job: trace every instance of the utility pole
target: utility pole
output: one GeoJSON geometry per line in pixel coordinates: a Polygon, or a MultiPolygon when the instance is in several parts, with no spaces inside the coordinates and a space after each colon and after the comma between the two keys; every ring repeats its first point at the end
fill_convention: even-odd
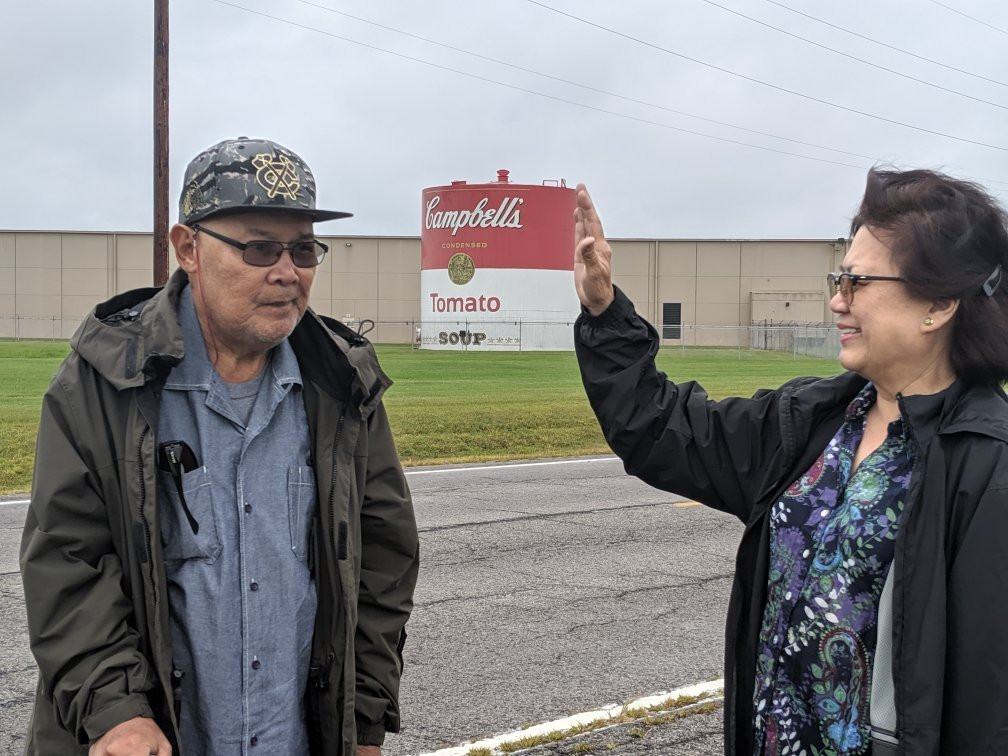
{"type": "Polygon", "coordinates": [[[163,286],[167,281],[168,237],[168,137],[169,27],[168,0],[154,0],[154,139],[153,280],[154,286],[163,286]]]}

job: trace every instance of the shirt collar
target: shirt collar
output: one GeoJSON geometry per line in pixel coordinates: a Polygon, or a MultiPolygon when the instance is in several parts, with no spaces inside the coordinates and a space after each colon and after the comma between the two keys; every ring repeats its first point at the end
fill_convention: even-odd
{"type": "Polygon", "coordinates": [[[868,382],[852,401],[848,405],[845,412],[845,422],[850,423],[857,421],[862,422],[867,413],[875,403],[877,398],[877,392],[873,384],[874,383],[868,382]]]}
{"type": "MultiPolygon", "coordinates": [[[[192,295],[192,286],[186,286],[179,295],[178,316],[184,342],[184,358],[171,372],[164,387],[171,389],[181,389],[202,388],[208,390],[219,379],[209,359],[206,346],[196,313],[192,295]]],[[[266,369],[272,372],[272,380],[279,388],[294,385],[302,386],[302,380],[297,358],[287,338],[272,350],[272,358],[268,360],[266,369]]]]}
{"type": "Polygon", "coordinates": [[[293,349],[288,339],[284,339],[278,346],[273,349],[273,356],[269,367],[272,371],[274,380],[279,386],[302,385],[302,379],[298,362],[293,349]]]}
{"type": "MultiPolygon", "coordinates": [[[[848,427],[859,431],[863,430],[866,416],[868,412],[877,400],[877,392],[873,383],[869,381],[850,403],[845,412],[845,423],[848,427]]],[[[907,426],[902,416],[888,424],[887,437],[901,437],[908,440],[907,426]]]]}

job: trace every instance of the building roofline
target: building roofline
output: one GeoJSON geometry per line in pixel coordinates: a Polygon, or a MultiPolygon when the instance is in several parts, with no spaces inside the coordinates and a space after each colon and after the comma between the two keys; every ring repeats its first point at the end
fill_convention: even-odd
{"type": "MultiPolygon", "coordinates": [[[[845,237],[825,238],[796,237],[740,238],[696,237],[610,237],[609,242],[642,243],[662,242],[679,243],[751,243],[804,242],[833,244],[848,241],[845,237]]],[[[55,234],[137,236],[152,236],[152,231],[135,231],[52,229],[0,229],[0,234],[55,234]]],[[[420,241],[420,235],[338,234],[321,232],[317,236],[322,237],[346,239],[409,240],[420,241]]]]}

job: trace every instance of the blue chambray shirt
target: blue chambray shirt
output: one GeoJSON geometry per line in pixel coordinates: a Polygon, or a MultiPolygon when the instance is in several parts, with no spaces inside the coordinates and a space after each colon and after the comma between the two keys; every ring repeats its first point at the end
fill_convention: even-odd
{"type": "Polygon", "coordinates": [[[185,359],[170,372],[161,398],[158,443],[185,441],[195,453],[199,466],[183,475],[183,495],[200,528],[194,535],[169,472],[159,472],[160,520],[169,593],[174,666],[181,671],[181,750],[185,756],[252,754],[303,756],[308,750],[303,702],[317,600],[307,561],[309,531],[316,498],[300,372],[293,350],[286,341],[273,350],[246,426],[230,399],[228,389],[211,365],[194,310],[190,286],[180,296],[179,317],[185,341],[185,359]]]}

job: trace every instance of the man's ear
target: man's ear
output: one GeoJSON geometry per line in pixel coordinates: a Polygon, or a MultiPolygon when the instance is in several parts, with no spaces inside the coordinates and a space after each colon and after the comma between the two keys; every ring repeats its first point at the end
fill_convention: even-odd
{"type": "Polygon", "coordinates": [[[953,318],[959,306],[960,300],[958,299],[943,298],[934,301],[928,311],[928,317],[932,320],[932,324],[928,330],[936,330],[948,324],[953,318]]]}
{"type": "Polygon", "coordinates": [[[195,231],[183,224],[176,224],[169,230],[169,238],[174,249],[178,265],[191,277],[198,267],[198,257],[195,242],[195,231]]]}

